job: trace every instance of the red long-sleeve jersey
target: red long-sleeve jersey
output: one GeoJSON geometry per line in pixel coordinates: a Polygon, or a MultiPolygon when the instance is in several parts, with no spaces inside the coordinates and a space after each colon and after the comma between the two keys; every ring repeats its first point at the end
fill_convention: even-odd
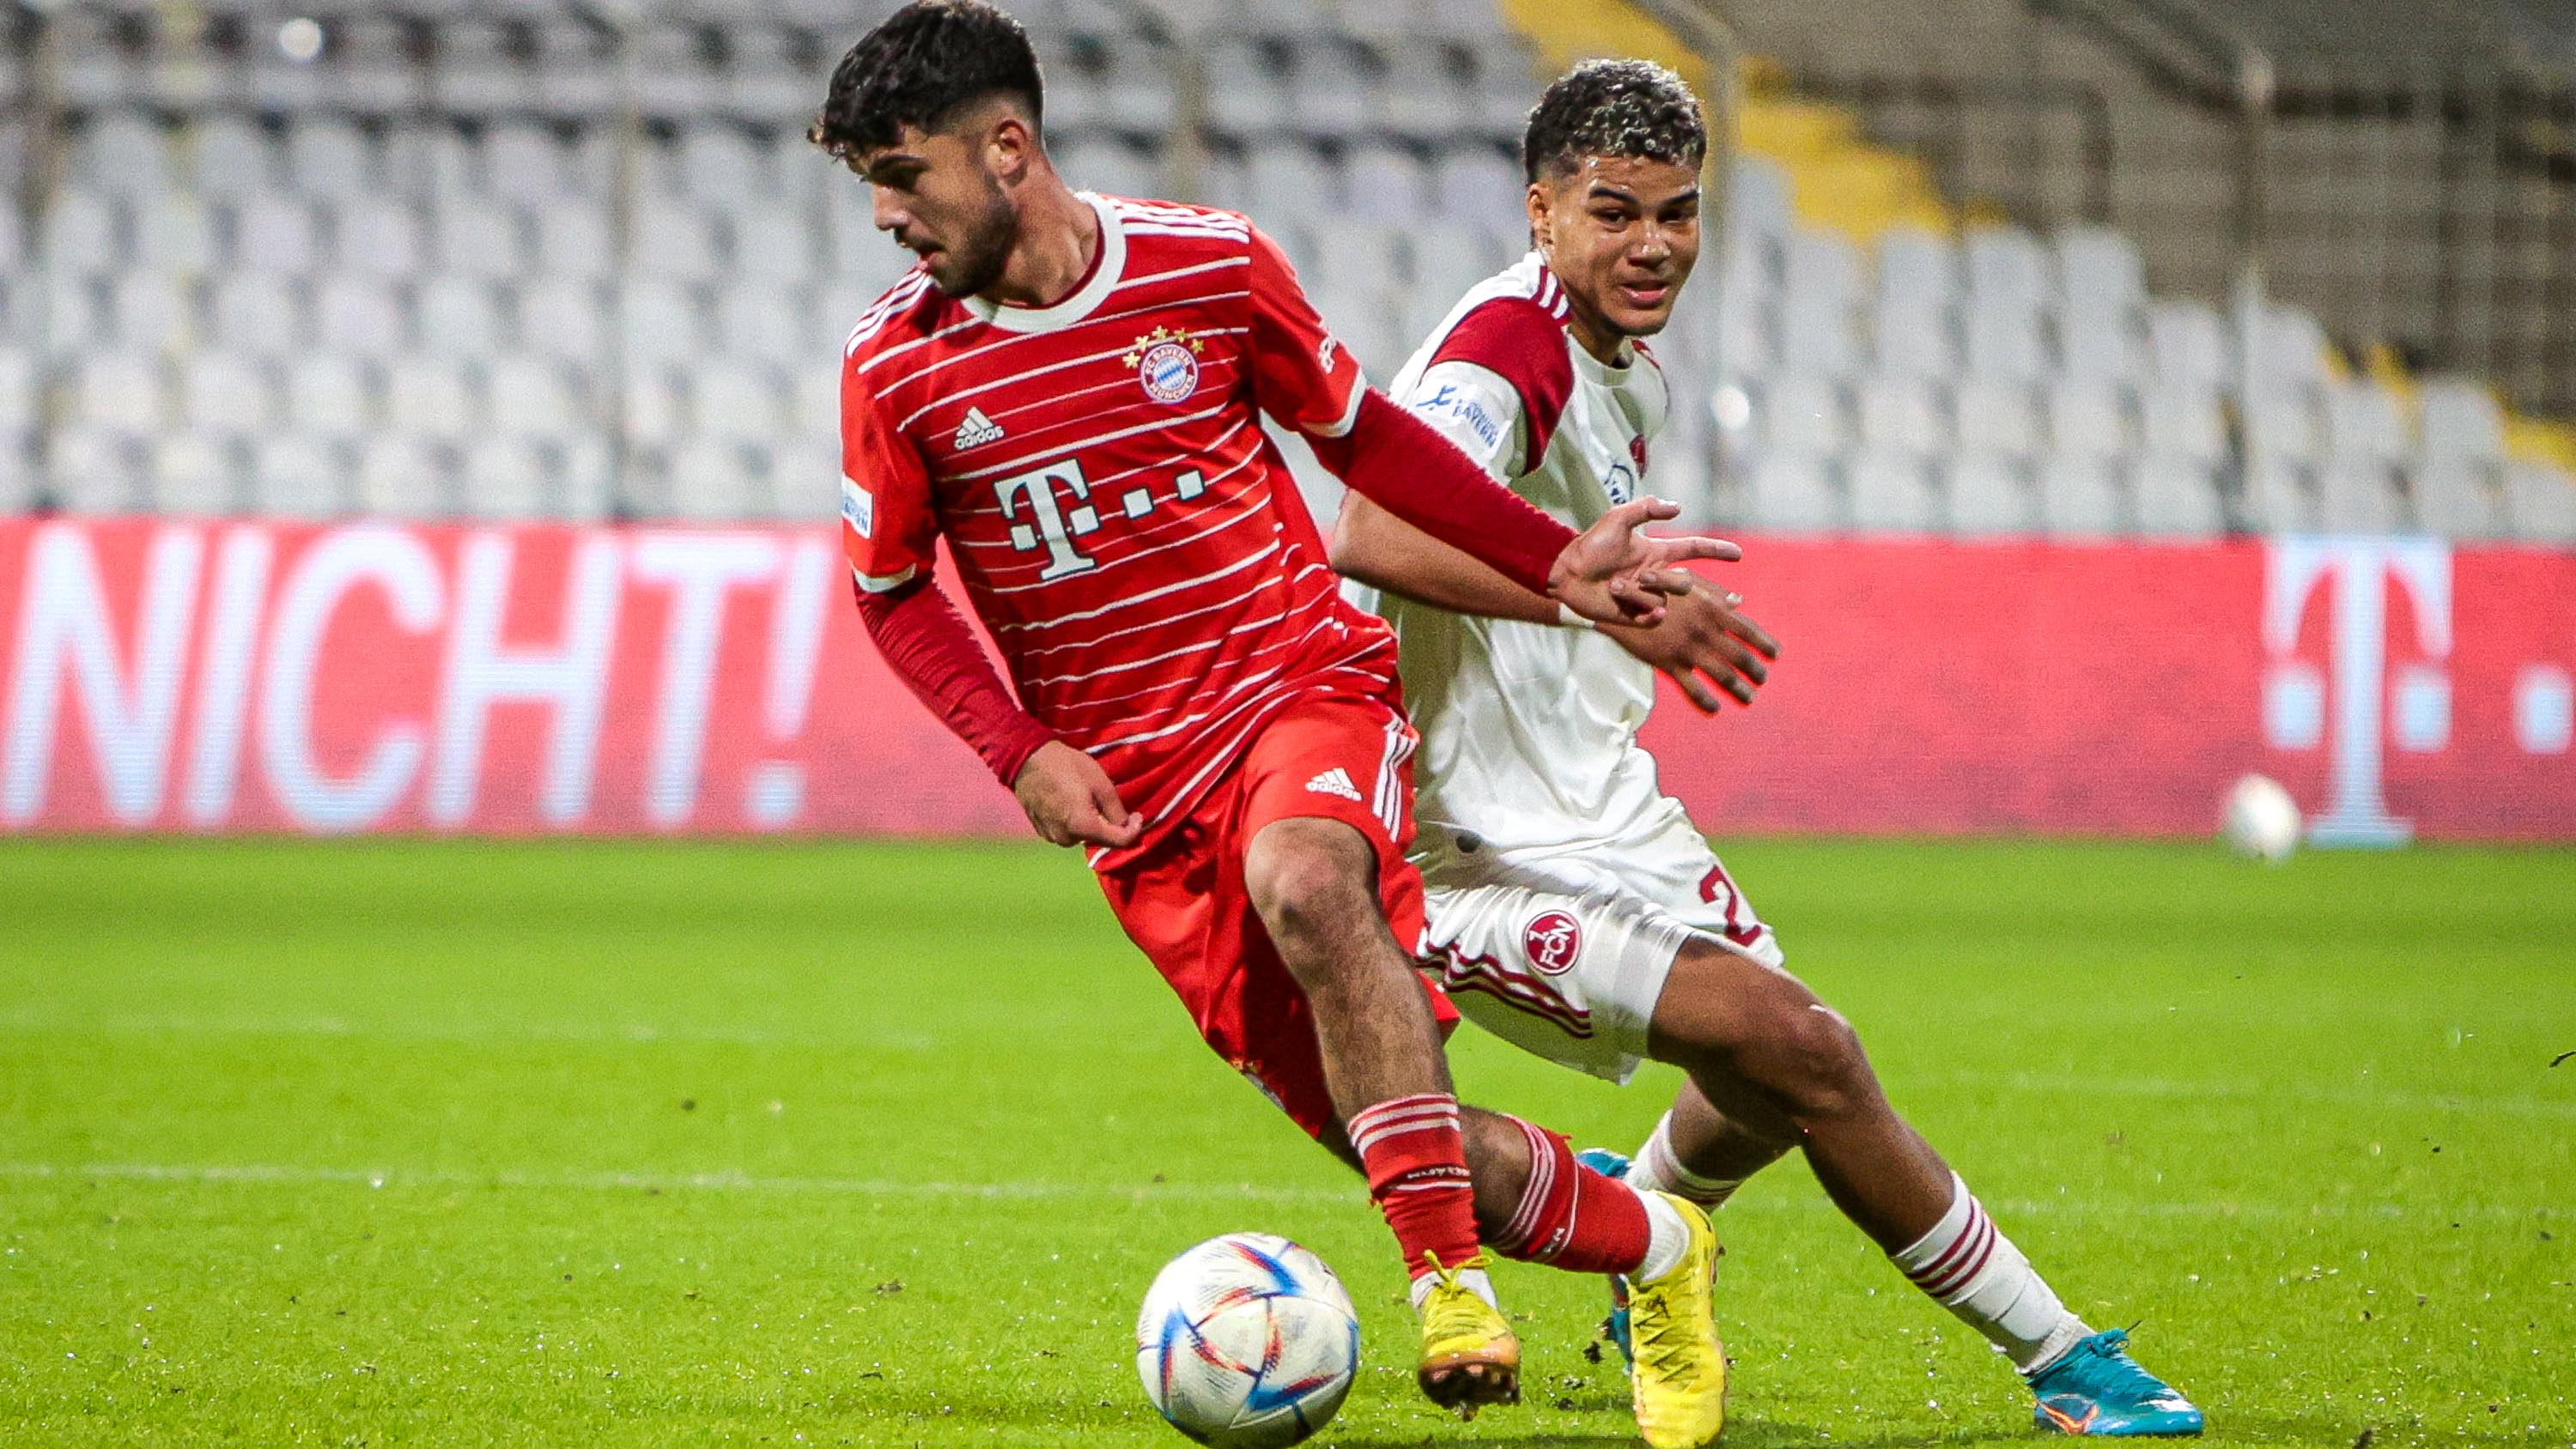
{"type": "MultiPolygon", "coordinates": [[[[1043,309],[944,297],[916,270],[864,314],[844,355],[843,541],[862,594],[894,594],[929,576],[937,538],[947,538],[970,602],[993,636],[1026,714],[1101,763],[1148,834],[1187,808],[1280,708],[1317,692],[1393,697],[1396,651],[1383,624],[1344,603],[1286,464],[1258,424],[1262,412],[1318,440],[1348,475],[1395,462],[1347,456],[1364,409],[1374,431],[1400,430],[1425,481],[1395,508],[1489,558],[1537,590],[1570,532],[1488,482],[1452,447],[1369,393],[1359,368],[1322,325],[1278,250],[1238,215],[1171,204],[1086,196],[1102,222],[1094,266],[1068,297],[1043,309]]],[[[979,745],[1000,774],[1027,756],[1027,731],[997,727],[979,745]]]]}

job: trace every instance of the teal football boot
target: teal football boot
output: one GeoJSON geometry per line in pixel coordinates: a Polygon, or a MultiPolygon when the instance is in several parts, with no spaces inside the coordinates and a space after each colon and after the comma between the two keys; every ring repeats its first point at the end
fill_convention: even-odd
{"type": "MultiPolygon", "coordinates": [[[[1634,1359],[1630,1330],[1629,1287],[1623,1275],[1613,1274],[1608,1276],[1612,1309],[1598,1329],[1597,1337],[1614,1344],[1624,1367],[1632,1371],[1634,1359]]],[[[1629,1157],[1606,1148],[1588,1148],[1576,1154],[1576,1160],[1582,1165],[1611,1178],[1624,1180],[1630,1166],[1629,1157]]]]}
{"type": "Polygon", "coordinates": [[[2072,1435],[2125,1436],[2195,1436],[2203,1433],[2203,1414],[2177,1391],[2142,1368],[2126,1352],[2128,1330],[2110,1330],[2082,1339],[2056,1361],[2026,1380],[2036,1397],[2034,1416],[2038,1429],[2072,1435]]]}

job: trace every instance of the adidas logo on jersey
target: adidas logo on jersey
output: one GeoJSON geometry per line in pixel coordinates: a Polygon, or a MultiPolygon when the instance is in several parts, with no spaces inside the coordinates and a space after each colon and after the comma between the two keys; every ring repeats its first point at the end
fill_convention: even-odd
{"type": "Polygon", "coordinates": [[[1004,435],[1004,430],[984,414],[979,407],[973,407],[960,424],[954,436],[952,445],[956,450],[963,451],[1000,440],[1004,435]]]}
{"type": "Polygon", "coordinates": [[[1355,802],[1361,801],[1362,797],[1345,769],[1336,766],[1312,778],[1305,787],[1310,792],[1335,796],[1355,802]]]}

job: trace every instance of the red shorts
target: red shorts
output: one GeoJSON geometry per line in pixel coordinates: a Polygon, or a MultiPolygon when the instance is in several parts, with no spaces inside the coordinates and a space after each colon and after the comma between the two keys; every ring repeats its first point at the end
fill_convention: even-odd
{"type": "MultiPolygon", "coordinates": [[[[1378,854],[1380,903],[1400,948],[1418,956],[1427,930],[1423,886],[1403,850],[1413,837],[1411,756],[1418,738],[1399,712],[1382,701],[1334,695],[1295,704],[1260,731],[1234,766],[1179,824],[1136,860],[1100,875],[1105,895],[1126,931],[1177,993],[1209,1046],[1263,1091],[1311,1136],[1337,1130],[1308,1005],[1253,908],[1244,878],[1244,857],[1253,838],[1270,823],[1291,817],[1342,820],[1362,832],[1378,854]]],[[[1423,984],[1444,1034],[1455,1024],[1458,1012],[1427,978],[1423,984]]]]}

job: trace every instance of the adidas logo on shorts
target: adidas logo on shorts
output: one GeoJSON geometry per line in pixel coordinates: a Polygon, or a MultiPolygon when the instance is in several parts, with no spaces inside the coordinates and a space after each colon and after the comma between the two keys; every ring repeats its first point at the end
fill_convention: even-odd
{"type": "Polygon", "coordinates": [[[1000,440],[1004,435],[1004,430],[983,413],[979,407],[972,407],[957,429],[952,441],[953,448],[962,451],[1000,440]]]}
{"type": "Polygon", "coordinates": [[[1335,796],[1357,802],[1363,798],[1344,768],[1334,767],[1312,778],[1305,787],[1310,792],[1335,796]]]}

